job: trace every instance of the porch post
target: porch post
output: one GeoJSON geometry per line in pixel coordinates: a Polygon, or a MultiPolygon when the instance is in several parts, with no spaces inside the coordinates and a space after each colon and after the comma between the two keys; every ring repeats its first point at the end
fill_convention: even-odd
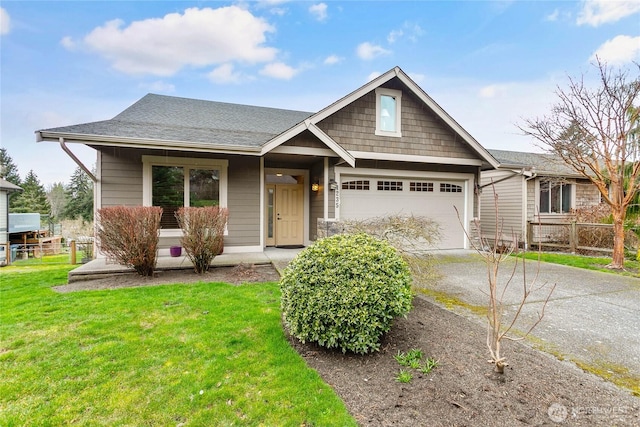
{"type": "Polygon", "coordinates": [[[323,209],[324,207],[323,216],[325,221],[328,220],[328,216],[329,190],[329,159],[325,155],[324,160],[324,170],[323,175],[324,179],[323,186],[323,209]]]}

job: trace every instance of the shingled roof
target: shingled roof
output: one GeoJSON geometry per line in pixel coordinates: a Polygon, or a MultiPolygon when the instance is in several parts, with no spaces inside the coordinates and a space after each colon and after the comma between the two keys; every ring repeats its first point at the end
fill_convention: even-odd
{"type": "Polygon", "coordinates": [[[561,176],[582,176],[556,156],[551,154],[509,151],[503,150],[489,149],[490,154],[499,162],[501,167],[512,168],[533,168],[538,175],[561,176]]]}
{"type": "Polygon", "coordinates": [[[43,133],[50,132],[55,133],[92,136],[103,136],[113,138],[128,138],[163,141],[189,142],[232,146],[259,147],[269,140],[311,116],[314,113],[298,111],[174,97],[154,94],[148,94],[131,106],[110,120],[46,129],[39,131],[43,133]]]}

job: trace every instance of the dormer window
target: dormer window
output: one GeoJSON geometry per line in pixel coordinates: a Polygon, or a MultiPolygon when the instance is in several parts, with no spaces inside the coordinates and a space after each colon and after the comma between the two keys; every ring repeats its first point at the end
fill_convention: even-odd
{"type": "Polygon", "coordinates": [[[402,92],[397,90],[382,88],[376,88],[376,129],[375,134],[379,136],[384,136],[401,137],[401,100],[402,92]]]}

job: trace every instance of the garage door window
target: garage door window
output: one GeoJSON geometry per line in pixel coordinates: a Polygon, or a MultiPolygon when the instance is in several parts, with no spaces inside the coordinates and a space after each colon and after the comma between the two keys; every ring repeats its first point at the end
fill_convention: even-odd
{"type": "Polygon", "coordinates": [[[377,187],[378,191],[403,191],[403,182],[401,181],[378,181],[377,183],[377,187]]]}
{"type": "Polygon", "coordinates": [[[342,189],[345,190],[369,190],[370,188],[370,182],[367,180],[358,180],[354,181],[350,181],[344,182],[342,184],[342,189]]]}
{"type": "Polygon", "coordinates": [[[410,191],[415,192],[432,192],[434,191],[434,187],[433,183],[429,182],[410,182],[410,191]]]}
{"type": "Polygon", "coordinates": [[[462,193],[462,187],[458,185],[447,183],[441,183],[440,186],[440,192],[449,193],[462,193]]]}

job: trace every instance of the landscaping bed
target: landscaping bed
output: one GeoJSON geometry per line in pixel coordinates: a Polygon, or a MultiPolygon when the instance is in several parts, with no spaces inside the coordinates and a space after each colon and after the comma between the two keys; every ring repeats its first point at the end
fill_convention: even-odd
{"type": "MultiPolygon", "coordinates": [[[[396,320],[390,332],[385,336],[379,352],[362,356],[326,350],[311,344],[303,344],[290,337],[291,344],[303,357],[341,397],[358,423],[364,426],[404,426],[427,425],[439,426],[538,425],[635,426],[640,425],[640,399],[595,376],[585,373],[573,365],[516,342],[506,342],[504,353],[510,363],[504,375],[494,375],[492,365],[487,362],[486,331],[481,322],[474,322],[438,306],[421,295],[414,299],[414,307],[407,317],[396,320]],[[413,349],[421,349],[425,359],[429,357],[438,360],[438,365],[428,375],[400,366],[393,356],[413,349]],[[395,380],[402,368],[413,373],[413,379],[405,384],[395,380]]],[[[58,291],[115,287],[145,286],[167,283],[185,283],[199,281],[217,281],[236,283],[277,280],[277,273],[269,266],[246,266],[216,268],[202,277],[187,271],[163,272],[152,278],[141,278],[134,274],[96,281],[79,282],[58,287],[58,291]]]]}

